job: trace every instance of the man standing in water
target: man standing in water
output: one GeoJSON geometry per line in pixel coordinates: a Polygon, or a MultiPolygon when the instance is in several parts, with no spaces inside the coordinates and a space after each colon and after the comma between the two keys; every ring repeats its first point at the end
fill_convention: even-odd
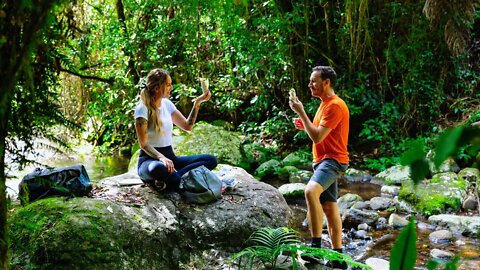
{"type": "MultiPolygon", "coordinates": [[[[308,211],[308,217],[311,236],[311,246],[320,248],[324,214],[326,214],[328,230],[333,250],[342,253],[342,223],[337,203],[338,188],[337,179],[342,172],[346,170],[349,159],[347,149],[349,126],[349,111],[345,102],[335,94],[334,89],[336,74],[332,67],[326,66],[318,66],[313,68],[308,86],[313,96],[322,100],[312,123],[307,115],[302,104],[294,94],[290,96],[289,104],[292,110],[300,116],[294,120],[295,128],[305,130],[313,143],[313,168],[314,172],[305,189],[305,195],[308,211]]],[[[331,261],[326,265],[334,268],[347,269],[345,262],[331,261]]]]}

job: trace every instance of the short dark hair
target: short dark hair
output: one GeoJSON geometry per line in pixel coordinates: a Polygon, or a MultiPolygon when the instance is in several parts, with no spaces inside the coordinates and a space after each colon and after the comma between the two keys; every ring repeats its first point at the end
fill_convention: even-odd
{"type": "Polygon", "coordinates": [[[320,74],[320,78],[323,80],[328,79],[330,80],[330,84],[332,88],[335,86],[336,79],[337,75],[333,68],[330,66],[316,66],[313,68],[313,72],[319,72],[320,74]]]}

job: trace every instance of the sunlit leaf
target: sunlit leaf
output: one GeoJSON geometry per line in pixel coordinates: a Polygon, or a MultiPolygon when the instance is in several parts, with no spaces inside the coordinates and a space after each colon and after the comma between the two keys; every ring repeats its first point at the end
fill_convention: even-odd
{"type": "Polygon", "coordinates": [[[456,128],[450,129],[444,132],[437,141],[436,144],[434,162],[435,166],[440,166],[444,160],[446,160],[449,156],[453,154],[458,147],[459,143],[464,127],[458,127],[456,128]]]}
{"type": "Polygon", "coordinates": [[[453,261],[450,261],[445,264],[444,270],[457,270],[457,266],[459,259],[458,257],[455,257],[451,260],[453,261]]]}
{"type": "Polygon", "coordinates": [[[408,149],[401,157],[401,164],[405,166],[409,165],[418,160],[424,159],[426,155],[425,147],[423,142],[419,140],[411,141],[408,145],[408,149]]]}
{"type": "Polygon", "coordinates": [[[422,159],[416,160],[412,163],[410,165],[410,176],[413,181],[415,185],[417,184],[428,176],[430,172],[429,165],[426,159],[424,158],[422,159]]]}
{"type": "Polygon", "coordinates": [[[409,270],[414,268],[416,261],[417,256],[416,241],[417,239],[415,229],[414,219],[412,218],[409,223],[400,233],[398,238],[391,251],[390,262],[390,270],[409,270]]]}
{"type": "Polygon", "coordinates": [[[441,264],[438,261],[434,260],[429,260],[427,263],[427,270],[434,270],[441,264]]]}

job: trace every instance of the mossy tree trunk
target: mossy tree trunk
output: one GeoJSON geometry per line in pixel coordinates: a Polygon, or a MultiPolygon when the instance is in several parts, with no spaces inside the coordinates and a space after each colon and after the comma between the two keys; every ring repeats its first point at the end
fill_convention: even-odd
{"type": "Polygon", "coordinates": [[[19,74],[23,71],[27,70],[31,63],[30,57],[38,44],[38,34],[45,24],[50,10],[59,1],[43,0],[32,1],[31,5],[25,5],[24,1],[12,0],[6,0],[0,8],[0,33],[2,33],[2,39],[0,43],[0,85],[0,269],[9,269],[8,244],[6,183],[5,166],[6,148],[7,150],[6,139],[9,133],[9,126],[8,122],[13,94],[17,90],[16,86],[18,82],[19,74]]]}
{"type": "MultiPolygon", "coordinates": [[[[7,226],[7,207],[5,177],[5,142],[7,127],[7,112],[5,104],[2,102],[0,105],[0,169],[0,269],[8,269],[8,249],[7,226]]],[[[3,102],[6,93],[5,91],[0,91],[1,99],[3,102]]],[[[4,89],[2,83],[2,90],[4,89]]]]}

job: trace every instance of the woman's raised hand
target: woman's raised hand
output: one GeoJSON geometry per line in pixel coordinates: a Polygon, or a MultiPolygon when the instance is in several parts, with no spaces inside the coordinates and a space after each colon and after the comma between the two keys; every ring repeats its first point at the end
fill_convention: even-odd
{"type": "Polygon", "coordinates": [[[201,103],[209,100],[211,96],[211,93],[209,89],[209,80],[205,78],[200,78],[200,81],[203,92],[203,94],[196,98],[196,101],[201,103]]]}

